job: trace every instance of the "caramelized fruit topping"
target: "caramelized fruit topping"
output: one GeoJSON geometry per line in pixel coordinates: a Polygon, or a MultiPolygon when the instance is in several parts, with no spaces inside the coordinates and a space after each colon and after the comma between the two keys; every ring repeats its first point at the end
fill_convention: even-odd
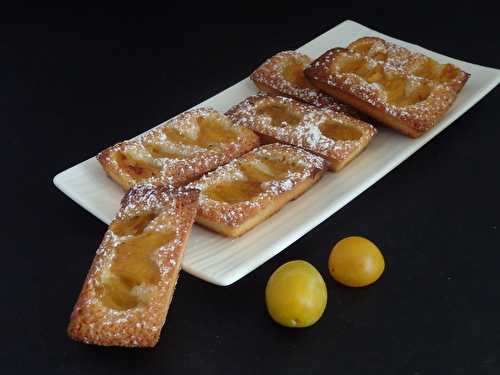
{"type": "Polygon", "coordinates": [[[247,162],[241,163],[240,168],[246,179],[221,182],[210,187],[204,192],[210,199],[225,202],[232,204],[252,199],[264,191],[262,187],[262,183],[267,181],[284,179],[290,172],[300,172],[304,170],[300,166],[284,161],[265,158],[259,158],[254,162],[247,162]]]}
{"type": "Polygon", "coordinates": [[[404,106],[416,104],[427,99],[431,91],[431,87],[424,82],[417,82],[410,86],[406,77],[386,71],[382,65],[378,64],[370,64],[365,59],[354,56],[345,56],[334,63],[339,65],[340,73],[351,73],[360,77],[369,83],[376,83],[381,86],[387,95],[387,101],[391,104],[398,106],[404,106]]]}
{"type": "Polygon", "coordinates": [[[313,87],[306,78],[303,72],[304,68],[305,68],[304,64],[294,58],[293,60],[289,61],[283,65],[282,71],[282,75],[285,80],[290,82],[301,88],[313,88],[313,87]]]}
{"type": "Polygon", "coordinates": [[[150,287],[156,285],[160,279],[160,269],[152,257],[153,253],[160,247],[172,240],[175,236],[175,232],[171,230],[143,232],[144,228],[155,218],[156,214],[147,214],[134,217],[126,221],[114,223],[111,228],[116,234],[133,235],[133,237],[124,241],[116,246],[115,253],[108,274],[103,278],[98,290],[99,297],[105,306],[119,310],[125,310],[148,303],[150,287]]]}
{"type": "MultiPolygon", "coordinates": [[[[419,64],[417,68],[412,73],[420,77],[444,83],[452,82],[460,73],[459,69],[451,64],[440,64],[431,58],[425,57],[423,63],[419,64]]],[[[380,51],[373,51],[371,54],[370,51],[374,43],[373,41],[365,41],[365,42],[357,44],[351,47],[352,50],[360,53],[378,61],[386,61],[388,56],[386,52],[380,51]]]]}
{"type": "Polygon", "coordinates": [[[210,199],[223,202],[226,202],[230,204],[234,204],[239,202],[251,200],[262,192],[261,183],[256,181],[248,180],[237,180],[231,181],[222,182],[208,188],[205,193],[210,199]]]}
{"type": "Polygon", "coordinates": [[[333,140],[347,141],[348,140],[358,140],[362,137],[362,133],[358,129],[336,122],[326,122],[322,124],[319,127],[322,134],[327,137],[333,140]]]}
{"type": "Polygon", "coordinates": [[[136,236],[142,233],[147,225],[157,217],[157,213],[146,213],[148,214],[137,215],[125,220],[121,220],[114,223],[110,226],[110,230],[118,236],[132,235],[136,236]]]}
{"type": "Polygon", "coordinates": [[[300,114],[290,110],[286,105],[273,103],[261,106],[257,110],[257,115],[262,115],[270,117],[272,121],[272,126],[276,127],[297,126],[304,117],[300,114]]]}
{"type": "Polygon", "coordinates": [[[184,156],[171,150],[166,150],[168,149],[163,148],[158,145],[152,143],[150,144],[145,144],[145,147],[152,156],[152,157],[157,158],[162,158],[179,159],[183,159],[186,157],[184,156]]]}
{"type": "Polygon", "coordinates": [[[449,83],[453,81],[459,75],[460,71],[458,68],[450,64],[440,64],[435,61],[431,59],[427,59],[426,63],[422,64],[415,70],[414,74],[420,77],[444,83],[449,83]]]}
{"type": "Polygon", "coordinates": [[[197,122],[198,128],[196,134],[192,135],[184,134],[178,130],[170,127],[164,128],[164,132],[170,141],[177,143],[205,148],[210,148],[222,143],[228,143],[236,140],[238,136],[235,132],[221,125],[220,121],[209,117],[198,117],[197,122]]]}
{"type": "Polygon", "coordinates": [[[124,170],[130,175],[136,178],[140,179],[144,179],[157,176],[160,174],[160,168],[152,164],[150,164],[142,160],[133,158],[129,155],[122,152],[118,152],[116,156],[116,160],[119,166],[124,170]]]}

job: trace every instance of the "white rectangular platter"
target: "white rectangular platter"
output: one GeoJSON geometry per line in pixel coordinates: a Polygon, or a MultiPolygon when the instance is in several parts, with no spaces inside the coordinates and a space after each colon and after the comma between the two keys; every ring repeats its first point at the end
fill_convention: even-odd
{"type": "MultiPolygon", "coordinates": [[[[204,280],[219,285],[229,285],[243,277],[291,244],[341,208],[389,172],[449,125],[482,98],[500,82],[500,70],[484,67],[450,58],[377,32],[352,21],[345,21],[297,50],[316,58],[332,47],[343,46],[362,36],[378,36],[425,54],[441,62],[451,62],[470,73],[471,77],[451,109],[442,119],[438,125],[418,139],[407,138],[387,129],[382,129],[365,151],[340,173],[328,173],[320,182],[298,199],[288,204],[278,213],[240,238],[230,239],[213,233],[198,226],[194,226],[182,265],[184,270],[204,280]]],[[[78,204],[106,223],[110,222],[118,209],[120,200],[125,192],[106,175],[94,157],[59,173],[54,179],[55,185],[78,204]]],[[[223,112],[248,96],[258,92],[252,82],[247,78],[196,106],[209,106],[223,112]]],[[[280,46],[276,46],[276,52],[280,52],[280,46]]]]}

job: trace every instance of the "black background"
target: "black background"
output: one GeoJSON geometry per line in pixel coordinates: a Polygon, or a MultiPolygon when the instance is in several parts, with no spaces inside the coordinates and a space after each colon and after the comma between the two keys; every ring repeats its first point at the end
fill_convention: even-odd
{"type": "Polygon", "coordinates": [[[498,142],[500,138],[499,89],[493,91],[446,130],[353,202],[274,258],[232,286],[216,287],[182,272],[160,343],[154,349],[136,350],[87,346],[70,341],[65,333],[68,317],[106,226],[70,200],[52,185],[53,175],[93,155],[110,144],[135,135],[238,82],[267,57],[279,51],[300,46],[344,20],[350,18],[382,32],[470,62],[500,68],[498,13],[476,2],[448,5],[440,2],[388,5],[378,2],[322,5],[312,2],[274,4],[274,8],[253,3],[220,6],[208,2],[204,7],[187,2],[153,9],[137,2],[133,7],[53,9],[47,8],[3,9],[0,13],[0,122],[3,128],[1,205],[7,208],[2,215],[0,369],[4,373],[100,374],[111,373],[199,373],[456,374],[498,374],[500,370],[499,182],[498,142]],[[263,300],[266,281],[276,267],[291,259],[305,259],[317,267],[326,280],[329,292],[328,308],[319,323],[308,329],[295,330],[278,327],[267,315],[263,300]],[[328,251],[338,239],[353,234],[365,235],[379,245],[388,264],[382,279],[371,287],[355,290],[339,286],[327,273],[328,251]]]}

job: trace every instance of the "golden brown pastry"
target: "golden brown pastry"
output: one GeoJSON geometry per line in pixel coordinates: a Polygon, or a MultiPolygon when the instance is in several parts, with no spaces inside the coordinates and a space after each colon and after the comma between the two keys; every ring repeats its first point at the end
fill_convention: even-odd
{"type": "Polygon", "coordinates": [[[368,144],[376,132],[375,128],[369,124],[344,114],[326,109],[320,109],[297,101],[292,99],[279,96],[256,95],[248,98],[231,109],[226,114],[236,125],[245,126],[262,136],[262,140],[269,143],[276,142],[286,143],[303,148],[327,159],[330,165],[330,170],[339,171],[350,161],[356,157],[368,144]]]}
{"type": "Polygon", "coordinates": [[[157,343],[174,291],[181,265],[183,254],[196,212],[199,191],[182,188],[159,187],[148,184],[133,187],[123,199],[121,208],[107,230],[97,252],[71,316],[68,333],[72,339],[86,343],[109,346],[148,347],[153,346],[157,343]]]}
{"type": "Polygon", "coordinates": [[[470,75],[452,64],[442,64],[422,54],[411,51],[405,48],[376,37],[363,37],[351,43],[347,48],[373,59],[389,64],[405,72],[440,83],[448,84],[458,93],[464,86],[470,75]]]}
{"type": "Polygon", "coordinates": [[[457,92],[449,85],[440,83],[408,73],[387,63],[376,60],[354,51],[343,48],[335,48],[328,51],[312,63],[310,67],[305,70],[305,74],[316,87],[340,100],[353,106],[364,113],[408,136],[417,137],[434,126],[441,117],[445,114],[456,98],[457,92]]]}
{"type": "Polygon", "coordinates": [[[339,102],[333,98],[317,90],[307,79],[304,75],[303,70],[313,61],[310,57],[304,54],[294,51],[284,51],[278,53],[267,60],[251,74],[250,78],[260,90],[268,94],[286,96],[322,108],[328,108],[332,110],[345,113],[354,116],[360,115],[353,107],[339,102]]]}
{"type": "Polygon", "coordinates": [[[259,139],[252,131],[234,126],[228,118],[212,109],[200,108],[183,113],[137,138],[119,143],[101,152],[97,158],[108,175],[126,190],[138,183],[148,183],[177,186],[183,185],[220,166],[259,145],[259,139]]]}
{"type": "Polygon", "coordinates": [[[263,221],[277,211],[289,201],[299,196],[320,179],[328,166],[326,161],[320,157],[295,147],[276,143],[259,147],[206,175],[199,180],[192,183],[189,186],[200,190],[199,208],[197,213],[196,222],[214,231],[227,236],[236,237],[241,235],[263,221]]]}

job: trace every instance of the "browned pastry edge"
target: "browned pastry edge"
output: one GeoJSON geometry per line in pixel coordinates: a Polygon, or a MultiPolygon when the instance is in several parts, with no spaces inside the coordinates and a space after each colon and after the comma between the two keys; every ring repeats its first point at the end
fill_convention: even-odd
{"type": "Polygon", "coordinates": [[[276,212],[288,202],[299,196],[321,178],[328,168],[328,161],[307,151],[296,147],[283,144],[276,143],[262,146],[221,167],[189,185],[200,190],[200,203],[196,218],[196,222],[210,229],[227,236],[236,237],[243,234],[257,225],[276,212]],[[267,191],[252,200],[231,204],[227,204],[223,202],[215,202],[204,196],[203,192],[205,188],[218,183],[220,177],[231,175],[240,163],[252,161],[254,157],[262,155],[274,156],[294,162],[302,161],[305,165],[305,169],[299,176],[287,178],[290,183],[290,188],[267,191]]]}
{"type": "Polygon", "coordinates": [[[377,131],[373,126],[369,124],[340,112],[336,112],[326,108],[318,108],[287,97],[266,95],[255,95],[248,98],[229,109],[225,114],[237,125],[247,127],[260,135],[262,144],[279,142],[302,148],[328,160],[332,171],[339,171],[359,154],[369,143],[377,131]],[[296,126],[287,126],[276,128],[270,125],[257,114],[258,108],[263,105],[273,105],[283,106],[294,112],[303,116],[301,121],[296,126]],[[360,133],[359,139],[346,141],[340,140],[332,140],[322,134],[319,129],[322,123],[340,123],[347,128],[354,129],[360,133]]]}
{"type": "Polygon", "coordinates": [[[327,108],[334,111],[345,113],[357,118],[361,115],[357,110],[350,106],[337,101],[332,97],[325,94],[319,91],[312,85],[309,87],[304,87],[285,79],[281,73],[279,67],[285,62],[289,60],[299,61],[304,67],[312,61],[310,57],[304,54],[294,51],[282,51],[269,58],[265,61],[250,75],[250,79],[254,82],[258,89],[268,94],[273,95],[285,96],[321,108],[327,108]]]}
{"type": "Polygon", "coordinates": [[[319,89],[330,94],[347,103],[349,103],[364,113],[373,118],[383,125],[388,125],[403,134],[413,138],[417,138],[425,132],[418,130],[416,126],[409,126],[407,122],[399,121],[393,117],[386,115],[369,104],[353,95],[324,83],[320,81],[315,82],[315,84],[319,89]]]}
{"type": "MultiPolygon", "coordinates": [[[[311,64],[304,72],[310,81],[319,89],[354,107],[384,124],[393,128],[408,136],[415,138],[432,128],[453,103],[456,98],[456,93],[447,85],[436,84],[427,80],[433,89],[427,100],[423,103],[401,107],[391,105],[379,98],[377,90],[353,74],[338,74],[330,72],[330,67],[337,56],[342,53],[362,55],[344,48],[335,48],[326,52],[311,64]]],[[[385,69],[394,69],[386,65],[385,69]]],[[[422,78],[414,77],[414,79],[425,80],[422,78]]],[[[365,60],[370,60],[363,56],[365,60]]]]}
{"type": "Polygon", "coordinates": [[[169,211],[168,216],[175,215],[178,244],[173,247],[172,251],[163,252],[159,257],[160,267],[170,267],[162,275],[157,289],[153,294],[147,305],[121,311],[104,306],[97,297],[96,286],[102,273],[102,265],[109,261],[113,251],[103,247],[110,232],[108,229],[90,268],[82,289],[71,315],[68,331],[68,335],[74,340],[86,343],[106,346],[153,347],[157,342],[169,308],[181,266],[184,249],[193,223],[197,208],[199,191],[185,188],[177,189],[166,187],[157,187],[149,185],[138,185],[130,190],[123,199],[121,208],[111,225],[122,218],[127,207],[140,212],[151,209],[157,210],[161,213],[164,207],[168,207],[169,211]]]}
{"type": "Polygon", "coordinates": [[[286,192],[277,198],[275,199],[269,199],[265,207],[259,210],[248,210],[247,215],[247,219],[238,225],[230,225],[223,222],[214,221],[214,220],[203,212],[198,214],[196,218],[196,223],[219,234],[222,234],[229,237],[238,237],[244,234],[276,213],[289,202],[298,198],[303,194],[322,177],[324,170],[315,170],[311,177],[297,184],[293,190],[286,192]]]}
{"type": "Polygon", "coordinates": [[[200,108],[187,111],[169,120],[158,127],[152,129],[138,138],[120,142],[104,150],[97,155],[97,159],[109,177],[115,181],[126,190],[138,183],[151,183],[157,185],[170,185],[176,187],[184,185],[199,178],[204,173],[209,172],[256,147],[260,145],[258,136],[253,133],[248,129],[238,129],[238,141],[220,145],[220,149],[208,150],[195,153],[188,158],[175,161],[161,168],[161,176],[138,180],[130,175],[117,165],[113,158],[114,154],[128,147],[133,146],[142,150],[143,140],[158,137],[162,128],[174,126],[178,123],[189,121],[191,118],[207,116],[219,116],[221,121],[230,122],[224,115],[210,108],[200,108]]]}
{"type": "MultiPolygon", "coordinates": [[[[403,70],[411,75],[417,69],[419,65],[428,63],[429,62],[440,64],[439,62],[421,53],[408,50],[404,47],[387,41],[381,38],[375,37],[362,37],[348,44],[347,48],[351,50],[355,49],[358,53],[362,53],[356,48],[365,44],[370,44],[370,46],[376,43],[378,47],[382,47],[383,51],[377,48],[377,51],[387,53],[387,58],[384,63],[391,64],[398,68],[403,70]]],[[[450,65],[459,71],[458,75],[452,82],[442,82],[448,85],[458,94],[462,89],[470,77],[470,74],[462,70],[453,64],[447,64],[450,65]]]]}

